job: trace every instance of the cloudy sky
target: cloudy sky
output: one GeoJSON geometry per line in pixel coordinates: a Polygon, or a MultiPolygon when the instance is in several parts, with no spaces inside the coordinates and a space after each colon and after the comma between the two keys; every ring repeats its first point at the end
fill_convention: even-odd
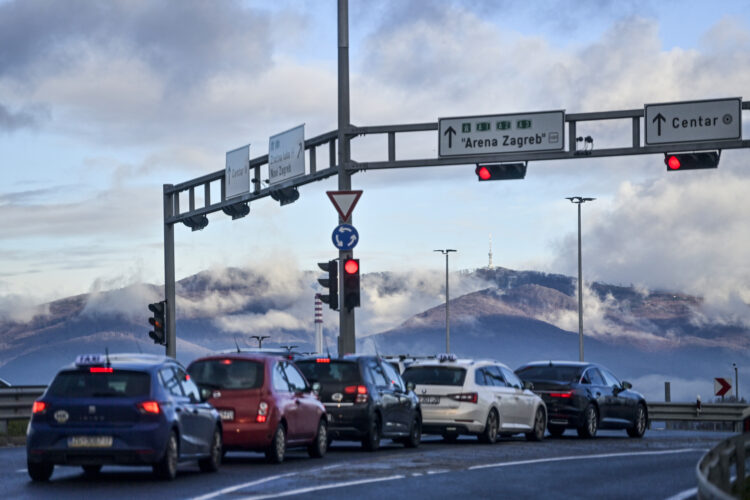
{"type": "MultiPolygon", "coordinates": [[[[183,182],[224,168],[225,152],[250,143],[251,158],[268,153],[268,137],[304,123],[308,139],[337,128],[336,0],[226,1],[0,1],[0,310],[140,282],[163,283],[162,184],[183,182]]],[[[572,1],[350,0],[351,122],[360,126],[433,122],[444,117],[566,109],[567,113],[640,109],[646,103],[743,96],[750,87],[750,12],[745,1],[572,1]]],[[[719,170],[667,173],[659,155],[530,163],[526,180],[478,184],[471,165],[362,172],[353,176],[352,187],[365,191],[353,215],[361,240],[356,249],[363,271],[440,271],[445,261],[434,249],[452,247],[451,269],[471,269],[487,265],[490,234],[495,266],[576,274],[576,208],[563,198],[580,194],[598,199],[583,207],[584,278],[701,294],[719,311],[745,316],[750,296],[750,226],[750,173],[747,150],[724,151],[719,170]]],[[[338,218],[324,191],[337,189],[335,177],[302,187],[299,201],[284,207],[268,198],[252,204],[250,215],[234,222],[222,213],[210,215],[208,228],[196,233],[181,225],[175,231],[177,278],[225,265],[262,267],[269,273],[311,269],[337,255],[329,238],[338,218]]],[[[436,158],[437,133],[399,137],[398,158],[436,158]]],[[[579,130],[601,148],[629,140],[630,128],[593,123],[579,130]]],[[[387,154],[382,136],[354,139],[353,159],[365,162],[387,154]]]]}

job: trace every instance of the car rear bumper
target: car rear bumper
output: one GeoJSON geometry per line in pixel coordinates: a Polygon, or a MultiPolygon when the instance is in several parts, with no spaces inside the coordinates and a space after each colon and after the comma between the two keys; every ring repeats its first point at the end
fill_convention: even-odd
{"type": "Polygon", "coordinates": [[[150,464],[160,459],[165,449],[168,432],[166,427],[162,429],[160,424],[136,425],[129,428],[54,428],[47,425],[32,425],[27,438],[27,460],[34,463],[44,462],[62,465],[129,464],[150,464]],[[75,436],[112,436],[112,442],[110,446],[98,448],[94,447],[72,447],[68,439],[75,436]]]}
{"type": "Polygon", "coordinates": [[[328,436],[332,439],[360,439],[368,433],[370,427],[371,417],[371,413],[367,405],[356,405],[346,406],[334,403],[325,405],[328,416],[328,436]]]}
{"type": "Polygon", "coordinates": [[[561,426],[561,427],[574,428],[581,426],[583,424],[582,420],[583,414],[582,410],[575,406],[555,404],[557,402],[544,399],[548,413],[548,425],[561,426]]]}
{"type": "Polygon", "coordinates": [[[486,415],[483,411],[472,404],[471,403],[461,404],[458,408],[450,409],[429,408],[428,406],[422,406],[422,417],[423,421],[422,432],[428,434],[475,434],[480,433],[484,430],[486,415]]]}
{"type": "Polygon", "coordinates": [[[225,421],[223,423],[223,445],[225,450],[260,450],[269,447],[273,439],[278,424],[277,421],[268,421],[264,423],[251,422],[225,421]]]}

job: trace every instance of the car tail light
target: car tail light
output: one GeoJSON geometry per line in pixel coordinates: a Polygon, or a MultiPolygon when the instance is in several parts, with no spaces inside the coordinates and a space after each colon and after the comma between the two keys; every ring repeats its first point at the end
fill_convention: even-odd
{"type": "Polygon", "coordinates": [[[317,358],[316,361],[316,363],[324,363],[329,364],[331,360],[329,359],[331,358],[317,358]]]}
{"type": "Polygon", "coordinates": [[[354,385],[350,386],[346,386],[344,392],[347,394],[356,394],[355,403],[366,403],[368,400],[368,391],[366,385],[354,385]]]}
{"type": "Polygon", "coordinates": [[[267,421],[268,415],[268,404],[265,402],[261,402],[259,403],[258,412],[256,418],[256,422],[259,423],[264,423],[267,421]]]}
{"type": "Polygon", "coordinates": [[[113,368],[109,367],[90,367],[90,373],[113,373],[113,368]]]}
{"type": "Polygon", "coordinates": [[[35,414],[42,413],[46,410],[47,406],[46,402],[40,401],[34,401],[32,407],[32,414],[35,414]]]}
{"type": "Polygon", "coordinates": [[[555,398],[560,398],[567,399],[572,398],[573,392],[574,391],[569,391],[565,392],[553,392],[549,393],[549,396],[555,398]]]}
{"type": "Polygon", "coordinates": [[[160,414],[160,407],[158,401],[144,401],[137,404],[138,409],[145,414],[160,414]]]}
{"type": "Polygon", "coordinates": [[[223,359],[222,361],[221,359],[221,364],[225,365],[229,365],[233,363],[232,362],[230,359],[223,359]]]}
{"type": "Polygon", "coordinates": [[[478,393],[461,393],[457,394],[451,394],[447,396],[459,402],[468,402],[476,404],[478,401],[478,393]]]}

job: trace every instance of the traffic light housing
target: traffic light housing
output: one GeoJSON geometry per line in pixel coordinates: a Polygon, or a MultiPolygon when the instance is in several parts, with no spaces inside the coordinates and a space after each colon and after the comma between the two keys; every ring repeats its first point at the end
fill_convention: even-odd
{"type": "Polygon", "coordinates": [[[355,307],[360,307],[360,272],[359,259],[345,259],[343,267],[343,296],[344,306],[350,311],[355,307]]]}
{"type": "Polygon", "coordinates": [[[166,339],[165,328],[166,324],[165,320],[166,308],[166,301],[163,301],[155,303],[149,304],[148,308],[154,314],[149,319],[152,329],[149,333],[149,335],[156,344],[166,345],[166,339]]]}
{"type": "Polygon", "coordinates": [[[299,197],[299,192],[297,187],[285,187],[287,188],[270,189],[269,193],[270,193],[271,198],[279,202],[281,207],[282,206],[295,202],[299,197]]]}
{"type": "Polygon", "coordinates": [[[508,163],[506,164],[477,164],[475,171],[479,181],[502,180],[523,179],[526,173],[527,165],[526,163],[508,163]]]}
{"type": "Polygon", "coordinates": [[[671,154],[667,152],[664,161],[668,171],[685,170],[700,169],[717,168],[719,163],[720,155],[720,151],[712,151],[708,152],[688,153],[671,154]]]}
{"type": "Polygon", "coordinates": [[[328,294],[326,295],[321,294],[320,297],[321,301],[328,304],[330,309],[337,310],[339,301],[338,296],[338,260],[332,260],[327,262],[318,263],[319,268],[328,273],[327,277],[319,278],[318,281],[324,288],[328,288],[328,294]]]}

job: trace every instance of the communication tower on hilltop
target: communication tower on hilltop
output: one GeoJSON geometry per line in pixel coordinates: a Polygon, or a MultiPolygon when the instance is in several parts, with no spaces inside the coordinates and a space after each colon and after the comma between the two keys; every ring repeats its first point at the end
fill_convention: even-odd
{"type": "Polygon", "coordinates": [[[489,252],[488,254],[489,258],[488,269],[493,269],[492,254],[492,241],[491,232],[489,235],[489,252]]]}

